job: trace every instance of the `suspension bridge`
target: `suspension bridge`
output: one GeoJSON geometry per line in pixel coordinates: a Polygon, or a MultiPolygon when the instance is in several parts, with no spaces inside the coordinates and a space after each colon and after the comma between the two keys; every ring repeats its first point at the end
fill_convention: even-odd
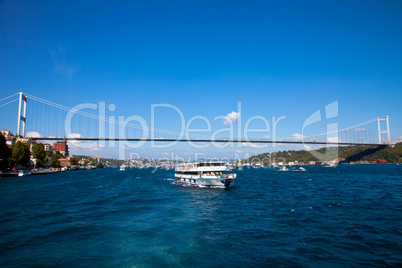
{"type": "Polygon", "coordinates": [[[47,140],[102,141],[106,142],[121,141],[186,142],[245,143],[249,144],[258,143],[328,145],[340,146],[345,145],[378,145],[391,144],[389,118],[388,116],[377,117],[363,123],[350,127],[319,134],[306,136],[302,135],[294,137],[278,139],[258,139],[213,137],[153,128],[123,120],[116,120],[116,116],[106,116],[106,108],[105,103],[98,104],[78,105],[72,108],[59,104],[28,94],[20,92],[0,100],[0,107],[6,107],[13,103],[18,102],[17,130],[16,135],[29,138],[33,140],[47,140]],[[90,113],[84,110],[99,109],[99,114],[90,113]],[[118,135],[116,135],[116,128],[119,128],[118,135]],[[85,132],[85,136],[78,134],[85,132]]]}

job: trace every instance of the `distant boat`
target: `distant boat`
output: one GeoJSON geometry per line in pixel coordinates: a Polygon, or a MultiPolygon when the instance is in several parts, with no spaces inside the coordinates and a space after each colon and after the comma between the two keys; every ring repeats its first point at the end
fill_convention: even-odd
{"type": "Polygon", "coordinates": [[[331,163],[323,165],[323,167],[336,167],[336,164],[332,162],[331,163]]]}
{"type": "Polygon", "coordinates": [[[124,164],[123,163],[120,167],[120,171],[125,171],[126,165],[124,164]]]}
{"type": "Polygon", "coordinates": [[[28,176],[32,174],[28,171],[26,170],[25,170],[24,171],[20,171],[18,174],[19,177],[28,176]]]}
{"type": "Polygon", "coordinates": [[[289,171],[289,170],[286,166],[282,166],[279,170],[280,171],[289,171]]]}
{"type": "Polygon", "coordinates": [[[299,171],[305,171],[307,170],[303,167],[299,167],[299,171]]]}

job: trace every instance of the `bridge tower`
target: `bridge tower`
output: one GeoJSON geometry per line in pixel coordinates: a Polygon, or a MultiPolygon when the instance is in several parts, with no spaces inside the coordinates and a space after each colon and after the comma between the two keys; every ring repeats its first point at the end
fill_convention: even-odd
{"type": "Polygon", "coordinates": [[[387,134],[388,144],[391,144],[390,134],[389,127],[389,120],[388,116],[384,116],[386,117],[378,117],[377,122],[378,120],[378,133],[379,143],[380,145],[382,143],[381,136],[382,138],[382,134],[387,134]],[[386,130],[381,130],[381,121],[386,121],[386,130]]]}
{"type": "Polygon", "coordinates": [[[27,97],[21,92],[19,92],[19,101],[18,116],[17,135],[21,135],[21,136],[25,137],[26,123],[26,115],[27,97]],[[22,133],[21,130],[21,123],[22,125],[22,133]],[[23,104],[23,108],[22,106],[23,104]],[[22,116],[21,114],[22,112],[22,116]]]}

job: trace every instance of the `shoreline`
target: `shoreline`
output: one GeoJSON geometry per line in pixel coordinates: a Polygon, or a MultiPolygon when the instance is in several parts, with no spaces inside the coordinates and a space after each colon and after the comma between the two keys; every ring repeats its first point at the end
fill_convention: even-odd
{"type": "Polygon", "coordinates": [[[90,170],[91,169],[84,168],[82,169],[70,169],[64,170],[60,169],[52,170],[32,171],[28,170],[23,170],[7,172],[1,172],[0,174],[0,178],[15,177],[19,177],[19,175],[22,171],[24,173],[28,171],[29,173],[30,174],[25,174],[22,176],[26,176],[45,175],[54,174],[63,172],[72,171],[86,170],[90,170]]]}

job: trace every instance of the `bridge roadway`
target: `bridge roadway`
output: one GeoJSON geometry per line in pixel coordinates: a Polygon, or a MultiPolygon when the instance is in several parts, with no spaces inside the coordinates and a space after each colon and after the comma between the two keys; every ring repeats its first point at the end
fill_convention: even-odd
{"type": "Polygon", "coordinates": [[[52,140],[57,141],[57,140],[78,141],[143,141],[150,142],[148,141],[161,142],[204,142],[227,143],[231,142],[236,143],[267,143],[290,144],[300,144],[323,145],[336,145],[340,146],[347,145],[374,145],[378,146],[380,145],[385,146],[388,144],[372,143],[366,143],[344,142],[333,142],[311,141],[294,141],[272,140],[257,140],[253,139],[249,140],[243,139],[189,139],[185,138],[181,139],[155,138],[77,138],[47,137],[34,137],[30,140],[37,140],[48,141],[52,140]]]}

